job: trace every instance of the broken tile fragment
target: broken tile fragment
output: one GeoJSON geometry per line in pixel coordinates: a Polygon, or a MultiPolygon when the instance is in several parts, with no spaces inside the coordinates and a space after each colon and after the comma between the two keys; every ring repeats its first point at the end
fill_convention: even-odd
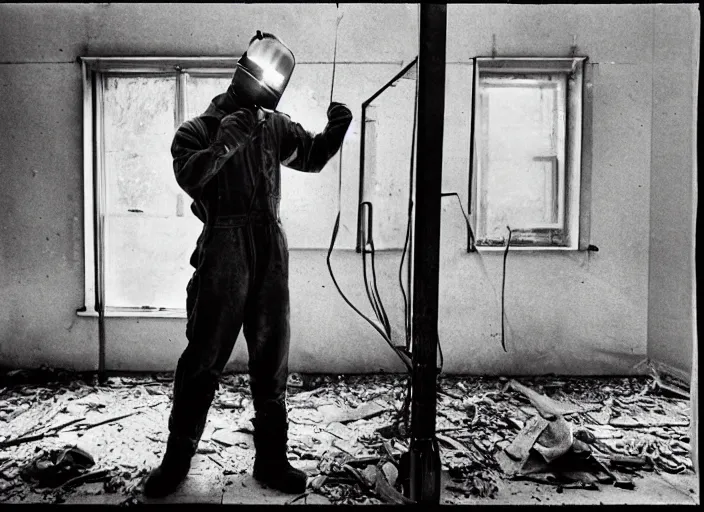
{"type": "Polygon", "coordinates": [[[241,432],[237,432],[227,429],[221,429],[216,431],[215,431],[211,437],[212,441],[214,441],[228,447],[235,446],[239,446],[245,448],[253,448],[253,440],[251,435],[241,432]]]}

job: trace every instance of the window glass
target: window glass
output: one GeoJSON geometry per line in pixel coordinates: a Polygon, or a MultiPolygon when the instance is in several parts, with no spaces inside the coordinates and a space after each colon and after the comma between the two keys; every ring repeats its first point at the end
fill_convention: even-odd
{"type": "Polygon", "coordinates": [[[107,199],[108,215],[128,215],[130,210],[141,210],[145,216],[167,216],[175,214],[177,186],[172,172],[170,148],[174,130],[175,77],[126,77],[113,76],[105,78],[103,111],[104,115],[104,160],[108,189],[107,199]],[[167,189],[173,194],[164,194],[167,189]]]}
{"type": "Polygon", "coordinates": [[[192,272],[188,260],[202,225],[188,209],[190,201],[178,186],[174,177],[170,150],[175,124],[175,77],[145,77],[109,76],[104,79],[103,100],[103,126],[104,172],[106,183],[105,283],[106,305],[112,307],[152,307],[185,308],[185,287],[192,272]]]}
{"type": "Polygon", "coordinates": [[[186,85],[186,111],[184,120],[188,120],[205,112],[213,98],[226,92],[231,80],[231,76],[215,77],[200,77],[196,75],[188,75],[186,85]]]}
{"type": "Polygon", "coordinates": [[[512,229],[563,228],[564,203],[565,82],[556,75],[533,79],[489,78],[481,81],[479,113],[480,159],[479,199],[481,219],[479,236],[499,240],[507,234],[506,225],[512,229]]]}

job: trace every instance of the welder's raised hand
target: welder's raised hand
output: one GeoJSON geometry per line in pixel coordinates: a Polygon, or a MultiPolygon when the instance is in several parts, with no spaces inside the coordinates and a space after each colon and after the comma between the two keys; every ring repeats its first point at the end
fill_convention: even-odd
{"type": "Polygon", "coordinates": [[[344,118],[352,118],[352,114],[348,107],[345,104],[337,102],[331,102],[331,103],[327,111],[328,120],[344,118]]]}
{"type": "Polygon", "coordinates": [[[217,135],[216,142],[224,145],[231,149],[245,143],[250,137],[257,122],[256,114],[250,109],[246,108],[242,108],[224,117],[221,122],[217,135]]]}

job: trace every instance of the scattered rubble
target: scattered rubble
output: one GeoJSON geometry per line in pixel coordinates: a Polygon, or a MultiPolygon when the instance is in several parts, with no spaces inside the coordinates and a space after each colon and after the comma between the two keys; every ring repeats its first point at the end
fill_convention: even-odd
{"type": "Polygon", "coordinates": [[[78,477],[82,475],[95,464],[93,457],[87,452],[76,446],[61,448],[42,453],[19,471],[20,476],[26,481],[36,484],[38,488],[45,487],[54,488],[71,483],[78,477]]]}
{"type": "MultiPolygon", "coordinates": [[[[598,490],[605,484],[634,490],[639,473],[650,471],[680,473],[693,471],[689,453],[689,403],[680,385],[653,376],[620,378],[537,377],[516,379],[442,376],[439,383],[436,430],[445,478],[443,493],[489,500],[499,493],[501,479],[522,479],[552,485],[558,493],[574,488],[598,490]]],[[[138,486],[149,470],[160,462],[165,445],[173,375],[165,374],[111,377],[101,385],[96,378],[43,367],[35,371],[14,371],[0,377],[0,502],[42,501],[59,503],[69,494],[121,493],[126,504],[135,503],[138,486]]],[[[408,504],[402,489],[408,484],[409,433],[400,414],[408,384],[405,375],[336,376],[291,374],[288,387],[290,459],[309,473],[308,491],[290,501],[304,503],[311,493],[322,494],[335,504],[408,504]]],[[[249,473],[254,455],[251,421],[254,415],[247,375],[229,374],[222,377],[198,451],[199,464],[209,464],[225,475],[249,473]]]]}

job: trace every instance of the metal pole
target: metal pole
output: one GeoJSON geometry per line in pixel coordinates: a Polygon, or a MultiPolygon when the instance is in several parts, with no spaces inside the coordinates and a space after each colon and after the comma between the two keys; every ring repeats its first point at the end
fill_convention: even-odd
{"type": "Polygon", "coordinates": [[[436,361],[438,337],[438,306],[443,134],[444,115],[446,35],[446,5],[420,4],[420,26],[417,155],[414,263],[413,314],[413,362],[409,498],[417,503],[440,503],[440,455],[435,433],[437,372],[436,361]]]}

